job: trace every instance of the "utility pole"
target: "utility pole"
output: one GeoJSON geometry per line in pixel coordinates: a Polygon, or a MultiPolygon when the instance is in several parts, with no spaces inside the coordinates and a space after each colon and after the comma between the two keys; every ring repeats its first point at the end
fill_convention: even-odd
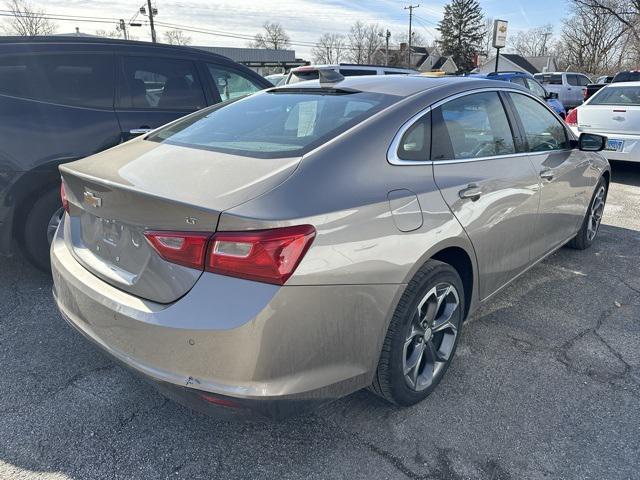
{"type": "Polygon", "coordinates": [[[151,7],[151,0],[147,0],[148,13],[143,5],[140,9],[141,14],[148,14],[150,25],[152,41],[154,43],[156,43],[156,34],[154,26],[154,22],[153,18],[157,13],[157,9],[151,7]]]}
{"type": "Polygon", "coordinates": [[[420,4],[416,5],[410,5],[406,7],[404,7],[405,10],[409,10],[409,27],[408,48],[408,67],[411,67],[411,58],[412,36],[412,22],[413,10],[420,7],[420,4]]]}
{"type": "Polygon", "coordinates": [[[386,41],[385,60],[385,66],[388,66],[389,58],[389,40],[391,36],[391,32],[388,28],[383,36],[383,32],[378,33],[378,36],[383,37],[384,37],[386,41]]]}
{"type": "Polygon", "coordinates": [[[128,40],[128,36],[126,26],[124,19],[120,19],[119,22],[119,27],[122,32],[123,32],[123,36],[125,40],[128,40]]]}

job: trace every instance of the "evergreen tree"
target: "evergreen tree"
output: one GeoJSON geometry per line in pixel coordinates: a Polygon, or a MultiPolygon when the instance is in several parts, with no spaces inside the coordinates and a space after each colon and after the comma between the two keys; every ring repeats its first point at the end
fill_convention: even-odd
{"type": "Polygon", "coordinates": [[[452,56],[460,71],[468,71],[474,68],[474,55],[480,50],[485,31],[483,20],[483,14],[479,2],[475,0],[453,0],[444,8],[444,15],[437,28],[441,35],[440,46],[443,54],[452,56]]]}

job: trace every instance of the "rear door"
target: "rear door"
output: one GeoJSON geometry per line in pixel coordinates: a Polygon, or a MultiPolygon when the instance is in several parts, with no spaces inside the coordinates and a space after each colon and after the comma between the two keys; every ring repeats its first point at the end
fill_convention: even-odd
{"type": "Polygon", "coordinates": [[[60,46],[40,46],[37,52],[30,51],[37,47],[26,45],[23,51],[16,50],[14,54],[0,56],[0,157],[11,171],[27,171],[44,164],[80,158],[116,145],[119,141],[120,133],[113,107],[114,85],[114,55],[109,51],[81,52],[61,50],[60,46]]]}
{"type": "Polygon", "coordinates": [[[569,138],[564,124],[555,117],[541,101],[520,93],[510,92],[509,97],[517,114],[519,124],[525,138],[525,146],[530,155],[530,159],[537,173],[537,180],[541,186],[539,213],[535,230],[532,236],[532,260],[537,259],[568,240],[575,234],[589,200],[590,185],[593,181],[588,158],[584,152],[570,148],[569,138]]]}
{"type": "Polygon", "coordinates": [[[484,299],[524,270],[530,263],[530,242],[537,216],[538,206],[538,179],[527,154],[520,153],[520,139],[514,135],[515,129],[510,125],[501,95],[496,91],[484,91],[452,99],[432,110],[432,157],[435,180],[451,210],[468,234],[474,247],[480,272],[480,298],[484,299]]]}
{"type": "Polygon", "coordinates": [[[155,56],[130,55],[121,57],[116,108],[123,142],[127,140],[161,126],[183,116],[205,107],[207,105],[201,79],[195,62],[189,60],[155,56]]]}

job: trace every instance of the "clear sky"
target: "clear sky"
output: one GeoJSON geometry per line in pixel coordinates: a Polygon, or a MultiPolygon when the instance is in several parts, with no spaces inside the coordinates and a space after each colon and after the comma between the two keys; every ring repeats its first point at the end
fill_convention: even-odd
{"type": "MultiPolygon", "coordinates": [[[[243,36],[251,36],[258,32],[265,21],[279,21],[289,33],[298,56],[309,58],[312,43],[324,32],[347,33],[350,26],[357,20],[379,23],[383,28],[388,28],[394,36],[406,32],[408,23],[408,12],[402,8],[410,2],[397,0],[236,0],[153,0],[158,10],[157,21],[226,33],[231,33],[234,37],[192,32],[186,32],[192,39],[192,44],[243,47],[250,41],[243,36]]],[[[33,5],[45,9],[47,13],[97,18],[107,23],[93,23],[80,20],[58,22],[58,33],[73,32],[77,26],[82,32],[93,33],[99,29],[112,30],[116,27],[110,20],[122,18],[129,20],[146,0],[30,0],[33,5]]],[[[569,7],[566,0],[479,0],[486,16],[508,20],[511,32],[552,23],[557,34],[560,20],[568,14],[569,7]]],[[[445,0],[432,0],[428,2],[413,0],[414,5],[420,3],[420,7],[415,10],[415,29],[431,41],[437,33],[434,28],[442,16],[445,0]]],[[[132,32],[139,40],[150,40],[149,27],[132,28],[132,32]]],[[[157,30],[161,33],[171,27],[159,26],[157,30]]]]}

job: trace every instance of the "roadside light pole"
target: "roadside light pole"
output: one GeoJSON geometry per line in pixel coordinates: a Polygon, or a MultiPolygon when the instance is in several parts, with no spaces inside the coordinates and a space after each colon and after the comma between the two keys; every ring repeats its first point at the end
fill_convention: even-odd
{"type": "Polygon", "coordinates": [[[151,32],[152,42],[155,43],[157,42],[156,37],[156,32],[154,26],[154,22],[153,18],[157,11],[152,8],[151,4],[151,0],[147,0],[148,10],[148,14],[150,25],[151,32]]]}

